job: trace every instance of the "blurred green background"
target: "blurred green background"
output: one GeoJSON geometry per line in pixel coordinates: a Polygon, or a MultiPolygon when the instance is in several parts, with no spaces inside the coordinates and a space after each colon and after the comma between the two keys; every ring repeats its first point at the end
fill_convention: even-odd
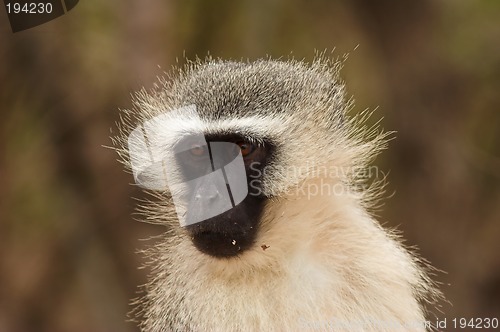
{"type": "Polygon", "coordinates": [[[101,146],[111,144],[108,137],[118,118],[118,107],[130,108],[130,94],[144,86],[150,89],[158,76],[186,58],[213,56],[228,59],[254,59],[266,56],[312,60],[316,50],[334,50],[332,58],[349,53],[342,75],[357,103],[354,112],[379,106],[374,118],[384,117],[383,128],[397,131],[396,138],[376,163],[390,173],[388,191],[394,193],[379,213],[381,223],[403,230],[407,245],[419,247],[420,254],[445,273],[437,273],[441,288],[452,305],[444,303],[440,317],[500,317],[500,1],[421,0],[267,1],[146,1],[82,1],[68,14],[44,25],[12,34],[4,9],[0,10],[0,332],[51,331],[138,331],[134,324],[125,322],[129,300],[137,295],[137,285],[145,283],[147,271],[138,269],[144,258],[135,253],[155,241],[143,239],[162,233],[163,228],[134,221],[135,197],[142,197],[120,165],[114,152],[101,146]]]}

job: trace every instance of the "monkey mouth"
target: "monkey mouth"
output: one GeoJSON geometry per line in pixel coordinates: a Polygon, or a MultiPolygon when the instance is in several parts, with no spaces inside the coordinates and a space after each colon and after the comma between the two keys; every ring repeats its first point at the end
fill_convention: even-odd
{"type": "Polygon", "coordinates": [[[209,230],[203,230],[203,231],[192,233],[191,239],[196,248],[200,251],[211,256],[219,258],[227,258],[235,256],[250,248],[254,242],[253,240],[254,236],[245,232],[224,232],[209,230]]]}
{"type": "Polygon", "coordinates": [[[228,258],[236,256],[242,253],[253,246],[256,237],[258,220],[251,218],[243,218],[244,214],[239,214],[235,211],[230,210],[224,213],[206,220],[186,227],[194,246],[203,253],[218,258],[228,258]]]}
{"type": "Polygon", "coordinates": [[[193,244],[200,252],[218,258],[230,258],[241,254],[252,247],[255,243],[262,210],[262,199],[248,195],[242,203],[231,209],[218,215],[197,223],[191,225],[185,226],[193,244]]]}

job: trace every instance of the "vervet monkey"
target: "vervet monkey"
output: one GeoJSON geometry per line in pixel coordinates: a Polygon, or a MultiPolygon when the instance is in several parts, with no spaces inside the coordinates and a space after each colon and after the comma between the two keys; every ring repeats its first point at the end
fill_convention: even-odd
{"type": "Polygon", "coordinates": [[[386,146],[387,134],[377,128],[365,125],[366,114],[349,118],[347,113],[352,103],[346,99],[344,85],[339,77],[341,63],[321,58],[309,64],[299,61],[260,60],[252,62],[238,62],[208,59],[191,63],[164,79],[151,91],[140,91],[135,97],[133,109],[123,111],[119,134],[114,141],[123,162],[133,173],[135,181],[153,195],[151,202],[145,203],[141,210],[147,221],[168,225],[168,232],[150,252],[151,276],[137,310],[142,331],[422,331],[430,329],[423,304],[434,301],[440,294],[427,274],[425,264],[413,253],[404,248],[393,231],[383,229],[369,211],[380,194],[383,180],[366,183],[365,173],[374,157],[386,146]]]}

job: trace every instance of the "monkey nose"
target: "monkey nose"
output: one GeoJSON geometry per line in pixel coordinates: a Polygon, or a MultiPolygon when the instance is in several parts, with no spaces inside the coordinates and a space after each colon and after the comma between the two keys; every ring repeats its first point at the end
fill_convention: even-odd
{"type": "Polygon", "coordinates": [[[196,201],[201,201],[205,199],[206,200],[213,201],[221,197],[220,191],[216,190],[212,192],[204,195],[202,195],[199,193],[194,197],[196,201]]]}

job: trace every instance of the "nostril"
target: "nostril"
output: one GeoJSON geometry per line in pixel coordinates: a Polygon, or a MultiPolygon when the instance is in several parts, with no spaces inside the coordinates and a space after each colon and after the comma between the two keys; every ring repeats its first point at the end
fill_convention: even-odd
{"type": "Polygon", "coordinates": [[[215,192],[210,193],[207,198],[211,200],[213,200],[217,199],[220,195],[219,191],[215,191],[215,192]]]}
{"type": "Polygon", "coordinates": [[[195,200],[199,201],[203,199],[204,198],[210,200],[214,200],[220,196],[220,195],[219,191],[215,191],[208,194],[204,195],[199,194],[199,193],[194,196],[195,200]]]}

